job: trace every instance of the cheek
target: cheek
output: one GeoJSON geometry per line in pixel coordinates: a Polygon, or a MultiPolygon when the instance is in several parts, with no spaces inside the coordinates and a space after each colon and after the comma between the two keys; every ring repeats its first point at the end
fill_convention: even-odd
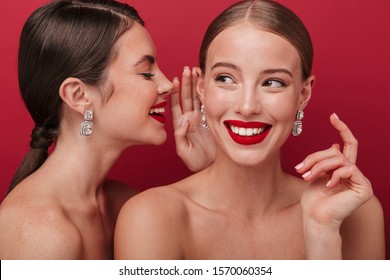
{"type": "Polygon", "coordinates": [[[218,88],[214,88],[210,90],[206,89],[205,93],[206,91],[204,102],[206,113],[209,119],[212,118],[217,118],[225,113],[231,109],[234,105],[236,101],[234,97],[234,93],[230,93],[222,90],[218,88]]]}
{"type": "Polygon", "coordinates": [[[293,92],[283,92],[285,93],[280,93],[273,95],[268,96],[268,98],[264,98],[263,109],[267,111],[273,119],[278,121],[291,123],[295,120],[295,116],[297,112],[298,104],[298,95],[293,92]]]}

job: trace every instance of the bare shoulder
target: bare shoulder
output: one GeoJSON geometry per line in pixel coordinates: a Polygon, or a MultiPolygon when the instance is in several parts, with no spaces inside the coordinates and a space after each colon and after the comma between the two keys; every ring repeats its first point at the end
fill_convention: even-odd
{"type": "Polygon", "coordinates": [[[77,229],[68,219],[61,209],[56,207],[52,207],[32,197],[28,199],[24,199],[23,195],[12,196],[12,192],[3,202],[0,208],[0,259],[76,259],[81,258],[82,246],[81,236],[77,229]],[[66,249],[63,245],[66,244],[66,249]]]}
{"type": "Polygon", "coordinates": [[[186,209],[183,194],[174,186],[168,186],[149,189],[133,197],[125,204],[120,212],[117,223],[115,233],[115,244],[114,251],[116,259],[173,259],[182,258],[182,250],[181,237],[185,227],[185,223],[186,209]]]}
{"type": "Polygon", "coordinates": [[[385,244],[384,223],[384,219],[382,207],[377,197],[374,196],[359,208],[349,217],[343,222],[341,229],[341,233],[343,240],[343,258],[348,259],[385,259],[385,244]]]}

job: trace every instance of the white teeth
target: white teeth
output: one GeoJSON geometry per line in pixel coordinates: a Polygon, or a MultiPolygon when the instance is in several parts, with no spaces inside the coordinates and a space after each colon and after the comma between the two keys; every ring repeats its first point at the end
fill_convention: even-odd
{"type": "Polygon", "coordinates": [[[154,108],[150,110],[149,114],[158,113],[156,114],[163,113],[165,112],[165,108],[163,107],[159,107],[161,108],[154,108]]]}
{"type": "Polygon", "coordinates": [[[266,127],[258,128],[246,128],[238,127],[230,125],[230,128],[233,133],[242,136],[250,136],[257,135],[263,133],[266,129],[266,127]]]}
{"type": "Polygon", "coordinates": [[[246,136],[251,136],[255,133],[253,133],[253,129],[252,128],[248,128],[247,130],[246,128],[246,136]]]}

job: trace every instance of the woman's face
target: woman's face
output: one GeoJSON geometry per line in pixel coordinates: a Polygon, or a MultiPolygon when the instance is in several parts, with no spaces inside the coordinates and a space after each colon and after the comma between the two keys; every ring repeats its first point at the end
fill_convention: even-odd
{"type": "Polygon", "coordinates": [[[232,159],[243,165],[255,165],[274,156],[279,156],[279,150],[290,134],[297,111],[305,106],[311,94],[312,76],[306,81],[302,81],[300,57],[294,47],[285,39],[272,33],[264,31],[245,22],[228,28],[220,33],[209,46],[204,76],[198,84],[198,90],[206,111],[207,122],[221,150],[232,159]]]}
{"type": "Polygon", "coordinates": [[[100,128],[99,134],[103,133],[117,141],[123,142],[127,145],[152,144],[162,144],[166,139],[166,133],[164,128],[165,118],[164,114],[166,105],[166,99],[172,88],[172,85],[160,70],[157,64],[156,57],[156,50],[152,40],[145,28],[136,23],[131,29],[122,35],[116,44],[117,53],[114,59],[108,67],[106,84],[112,94],[108,100],[102,100],[99,109],[95,111],[94,122],[94,131],[100,128]]]}

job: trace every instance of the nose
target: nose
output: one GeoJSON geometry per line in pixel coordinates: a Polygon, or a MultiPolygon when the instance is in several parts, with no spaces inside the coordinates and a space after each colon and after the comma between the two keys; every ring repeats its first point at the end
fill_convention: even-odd
{"type": "Polygon", "coordinates": [[[262,109],[261,100],[260,94],[254,89],[247,87],[249,88],[242,88],[242,90],[237,96],[237,98],[236,103],[234,107],[234,111],[239,114],[248,119],[251,115],[260,113],[262,109]]]}
{"type": "Polygon", "coordinates": [[[170,94],[173,88],[173,86],[172,82],[169,81],[164,74],[160,71],[159,76],[160,76],[158,81],[157,88],[158,94],[162,95],[163,94],[170,94]]]}

